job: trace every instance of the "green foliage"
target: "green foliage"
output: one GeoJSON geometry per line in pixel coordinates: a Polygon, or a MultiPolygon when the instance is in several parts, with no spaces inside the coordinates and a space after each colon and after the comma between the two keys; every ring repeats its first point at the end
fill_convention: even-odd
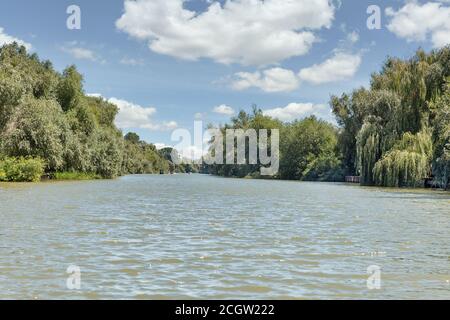
{"type": "MultiPolygon", "coordinates": [[[[283,123],[264,115],[255,106],[252,114],[241,111],[238,116],[232,119],[230,124],[220,128],[225,136],[227,129],[255,129],[258,134],[260,129],[280,129],[280,167],[278,178],[292,180],[325,181],[342,181],[344,177],[344,172],[337,147],[338,132],[335,127],[328,123],[313,117],[290,123],[283,123]]],[[[260,178],[260,164],[233,165],[229,164],[215,165],[207,166],[202,170],[210,173],[225,176],[247,178],[260,178]]],[[[247,145],[246,158],[248,163],[249,151],[247,145]]],[[[224,140],[224,152],[226,150],[224,140]]]]}
{"type": "Polygon", "coordinates": [[[369,185],[373,184],[373,169],[378,160],[381,158],[382,152],[382,127],[373,120],[369,118],[364,124],[358,134],[357,139],[357,167],[361,177],[361,183],[364,185],[369,185]]]}
{"type": "Polygon", "coordinates": [[[375,184],[380,186],[397,187],[414,187],[423,186],[424,179],[429,176],[431,168],[432,147],[433,149],[431,134],[427,129],[414,135],[409,132],[405,133],[400,141],[398,141],[392,149],[385,154],[381,160],[377,162],[373,170],[374,180],[375,184]]]}
{"type": "Polygon", "coordinates": [[[114,127],[114,121],[116,116],[118,112],[118,107],[115,105],[108,102],[102,98],[92,97],[85,97],[84,99],[87,104],[87,108],[90,114],[94,116],[98,125],[108,127],[114,127]]]}
{"type": "Polygon", "coordinates": [[[317,120],[314,116],[303,120],[294,122],[290,124],[286,124],[281,132],[280,153],[281,153],[280,166],[280,177],[284,179],[303,180],[313,180],[332,181],[337,180],[341,181],[343,177],[334,176],[333,172],[340,171],[341,163],[336,152],[337,140],[337,130],[331,125],[325,121],[317,120]]]}
{"type": "Polygon", "coordinates": [[[134,133],[128,133],[125,137],[125,149],[123,163],[123,171],[135,174],[147,174],[170,173],[170,162],[163,157],[156,149],[154,145],[141,141],[139,136],[134,133]]]}
{"type": "Polygon", "coordinates": [[[341,161],[333,151],[329,153],[322,153],[318,156],[314,156],[310,155],[310,157],[307,162],[308,163],[305,169],[302,174],[303,176],[302,180],[309,181],[317,181],[340,182],[344,180],[345,172],[341,161]]]}
{"type": "Polygon", "coordinates": [[[431,106],[433,112],[434,122],[435,124],[433,132],[434,151],[433,164],[433,174],[435,175],[436,183],[443,188],[447,188],[450,182],[450,78],[447,82],[445,93],[437,99],[431,106]]]}
{"type": "Polygon", "coordinates": [[[59,180],[79,180],[77,181],[86,180],[90,180],[101,179],[101,176],[98,175],[94,173],[84,172],[78,172],[72,171],[70,172],[57,172],[53,174],[54,179],[59,180]]]}
{"type": "Polygon", "coordinates": [[[58,84],[56,89],[57,93],[57,99],[63,110],[66,111],[70,110],[78,104],[83,94],[82,91],[82,84],[83,78],[78,72],[75,66],[70,66],[64,70],[61,79],[58,84]]]}
{"type": "Polygon", "coordinates": [[[349,174],[360,174],[362,183],[368,185],[397,186],[416,186],[423,185],[424,180],[434,174],[439,185],[444,187],[448,186],[450,167],[448,162],[449,146],[449,105],[450,99],[446,82],[450,75],[450,46],[427,54],[420,49],[414,57],[406,61],[394,58],[388,58],[380,73],[373,74],[370,90],[362,89],[355,91],[350,95],[345,94],[340,98],[332,97],[331,104],[341,130],[339,138],[339,148],[343,154],[344,164],[349,174]]]}
{"type": "MultiPolygon", "coordinates": [[[[370,89],[362,88],[332,99],[330,103],[338,124],[339,129],[313,117],[291,123],[284,123],[266,116],[255,106],[252,113],[242,111],[220,130],[233,129],[280,129],[280,170],[278,178],[304,180],[341,181],[345,175],[361,175],[362,184],[388,186],[422,186],[423,179],[433,177],[436,184],[444,188],[449,187],[450,177],[450,46],[427,53],[420,50],[409,60],[389,58],[379,73],[373,73],[370,89]]],[[[64,179],[90,177],[113,178],[126,173],[197,172],[199,166],[192,164],[175,165],[170,156],[172,148],[157,151],[154,145],[141,141],[137,134],[128,133],[124,138],[114,123],[119,108],[103,99],[85,96],[83,88],[83,77],[73,65],[60,73],[56,72],[49,61],[41,61],[36,54],[29,55],[24,47],[14,43],[0,48],[0,152],[1,157],[0,181],[36,181],[44,173],[64,179]]],[[[261,164],[221,165],[204,166],[201,171],[225,176],[258,177],[261,164]]]]}
{"type": "MultiPolygon", "coordinates": [[[[373,74],[370,89],[361,88],[340,97],[333,96],[330,103],[340,129],[312,118],[296,122],[274,125],[281,130],[280,158],[280,179],[339,181],[346,175],[360,175],[362,184],[371,185],[404,187],[415,187],[424,185],[425,179],[433,178],[436,185],[447,188],[450,181],[450,47],[446,47],[428,54],[420,50],[409,60],[390,58],[386,61],[381,71],[373,74]]],[[[252,115],[242,112],[221,130],[229,129],[270,128],[269,120],[255,109],[252,115]],[[256,119],[264,119],[261,125],[256,125],[256,119]]],[[[226,176],[249,177],[258,177],[259,166],[251,165],[215,165],[207,167],[204,171],[226,176]]]]}
{"type": "MultiPolygon", "coordinates": [[[[129,134],[125,140],[113,122],[118,112],[118,107],[100,98],[85,96],[83,90],[83,78],[74,65],[69,67],[60,74],[54,71],[49,61],[40,61],[36,54],[28,55],[24,47],[12,44],[0,47],[0,154],[21,159],[24,157],[40,159],[45,162],[45,170],[49,175],[61,178],[80,178],[93,177],[112,178],[129,173],[156,173],[169,171],[169,162],[161,157],[154,146],[140,141],[129,141],[133,134],[129,134]]],[[[5,171],[0,173],[5,180],[5,171]]]]}
{"type": "Polygon", "coordinates": [[[36,99],[27,96],[14,110],[4,129],[0,134],[4,152],[8,155],[14,157],[24,157],[26,156],[39,157],[45,160],[47,164],[47,169],[51,171],[59,169],[63,167],[64,145],[68,129],[65,125],[63,112],[57,103],[51,100],[36,99]]]}
{"type": "Polygon", "coordinates": [[[38,158],[26,158],[22,157],[16,158],[7,157],[0,160],[0,181],[23,182],[36,182],[40,180],[44,173],[44,169],[45,163],[42,159],[38,158]]]}
{"type": "Polygon", "coordinates": [[[126,141],[131,143],[132,144],[138,144],[140,141],[140,137],[136,133],[130,132],[126,134],[124,138],[126,141]]]}
{"type": "MultiPolygon", "coordinates": [[[[226,158],[226,129],[241,129],[245,131],[251,129],[256,130],[258,140],[259,138],[259,130],[262,129],[272,130],[270,129],[281,129],[284,125],[279,121],[264,115],[261,110],[254,106],[253,107],[253,112],[249,114],[242,110],[236,117],[231,118],[231,124],[227,124],[219,129],[222,133],[224,138],[223,141],[224,146],[223,149],[224,153],[222,157],[226,158]]],[[[259,176],[261,165],[260,163],[254,164],[250,164],[248,160],[249,158],[249,144],[247,138],[246,143],[245,158],[247,164],[222,164],[206,165],[202,168],[202,172],[205,172],[217,175],[229,177],[236,177],[243,178],[249,176],[259,176]]],[[[269,136],[268,148],[270,151],[270,134],[269,136]]],[[[236,147],[234,156],[236,159],[237,149],[236,147]]]]}
{"type": "Polygon", "coordinates": [[[177,151],[170,147],[166,147],[158,151],[159,156],[168,163],[168,167],[161,170],[165,172],[164,169],[168,170],[168,172],[173,173],[175,172],[180,173],[198,173],[200,169],[198,164],[194,163],[190,160],[182,159],[181,158],[177,151]],[[172,157],[175,154],[178,159],[179,164],[175,164],[172,157]]]}

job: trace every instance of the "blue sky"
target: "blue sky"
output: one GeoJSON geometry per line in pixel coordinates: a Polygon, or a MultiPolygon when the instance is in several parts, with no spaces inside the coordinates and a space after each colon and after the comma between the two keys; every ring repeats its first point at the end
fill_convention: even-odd
{"type": "Polygon", "coordinates": [[[250,110],[254,103],[268,114],[287,121],[313,114],[332,121],[328,106],[329,97],[369,84],[371,73],[378,70],[387,56],[410,57],[419,46],[427,50],[450,43],[450,14],[449,1],[351,0],[334,1],[330,4],[327,0],[267,0],[263,3],[258,0],[230,0],[225,5],[225,1],[203,0],[140,0],[125,6],[123,0],[94,1],[80,0],[13,0],[0,3],[0,44],[16,39],[27,44],[44,59],[50,59],[59,72],[67,65],[76,64],[85,78],[85,93],[98,94],[119,104],[122,113],[118,123],[125,132],[134,130],[149,142],[173,145],[170,139],[172,129],[176,127],[191,129],[195,118],[200,118],[206,123],[224,124],[239,109],[250,110]],[[81,30],[69,30],[66,26],[68,5],[78,5],[81,10],[81,30]],[[378,5],[381,10],[381,30],[368,30],[367,23],[369,5],[378,5]]]}

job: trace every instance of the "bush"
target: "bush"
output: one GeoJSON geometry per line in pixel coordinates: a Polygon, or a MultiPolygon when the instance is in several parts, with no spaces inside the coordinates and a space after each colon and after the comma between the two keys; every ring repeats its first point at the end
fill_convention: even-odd
{"type": "Polygon", "coordinates": [[[41,178],[44,173],[45,163],[42,159],[38,158],[25,158],[22,157],[18,158],[6,158],[0,161],[0,181],[23,182],[38,182],[41,178]]]}

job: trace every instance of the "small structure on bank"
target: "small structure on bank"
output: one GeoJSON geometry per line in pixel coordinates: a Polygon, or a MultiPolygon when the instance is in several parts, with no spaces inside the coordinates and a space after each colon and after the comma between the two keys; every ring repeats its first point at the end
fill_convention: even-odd
{"type": "Polygon", "coordinates": [[[359,176],[346,176],[345,179],[346,182],[349,183],[355,183],[360,184],[361,182],[361,177],[359,176]]]}

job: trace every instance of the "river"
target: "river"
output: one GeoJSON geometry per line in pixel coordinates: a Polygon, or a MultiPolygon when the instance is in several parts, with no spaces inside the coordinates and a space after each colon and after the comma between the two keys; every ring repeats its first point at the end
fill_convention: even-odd
{"type": "Polygon", "coordinates": [[[200,175],[144,175],[123,177],[118,179],[81,182],[50,182],[35,184],[0,184],[0,299],[322,299],[450,299],[450,193],[432,191],[365,188],[356,185],[236,179],[229,179],[200,175]]]}

